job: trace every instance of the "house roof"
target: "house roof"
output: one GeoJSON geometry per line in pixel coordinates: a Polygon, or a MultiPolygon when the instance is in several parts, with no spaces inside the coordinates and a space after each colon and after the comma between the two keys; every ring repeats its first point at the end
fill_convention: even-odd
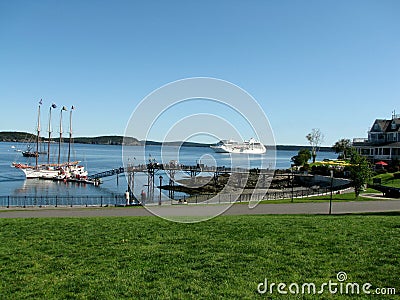
{"type": "Polygon", "coordinates": [[[377,144],[375,143],[366,142],[362,143],[353,143],[353,147],[354,146],[358,148],[400,148],[400,142],[381,143],[377,144]]]}
{"type": "Polygon", "coordinates": [[[391,143],[381,146],[377,146],[375,147],[388,148],[400,148],[400,142],[393,142],[395,143],[391,143]]]}
{"type": "Polygon", "coordinates": [[[400,132],[400,118],[396,118],[388,120],[382,119],[376,119],[371,128],[370,132],[400,132]],[[392,129],[392,123],[393,121],[396,125],[396,128],[392,129]],[[375,124],[378,124],[379,128],[380,129],[375,129],[375,124]]]}
{"type": "Polygon", "coordinates": [[[387,132],[399,132],[400,130],[400,118],[395,118],[391,120],[390,119],[389,127],[388,125],[387,132]],[[392,125],[393,123],[397,125],[396,126],[395,128],[392,128],[392,125]]]}

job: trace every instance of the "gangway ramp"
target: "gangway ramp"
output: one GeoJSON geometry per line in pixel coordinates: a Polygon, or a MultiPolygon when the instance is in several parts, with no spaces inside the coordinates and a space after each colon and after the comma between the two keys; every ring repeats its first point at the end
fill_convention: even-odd
{"type": "Polygon", "coordinates": [[[120,168],[116,168],[109,170],[105,171],[93,174],[94,175],[89,175],[88,178],[93,179],[100,179],[106,177],[117,175],[125,172],[125,168],[123,167],[118,167],[120,168]]]}

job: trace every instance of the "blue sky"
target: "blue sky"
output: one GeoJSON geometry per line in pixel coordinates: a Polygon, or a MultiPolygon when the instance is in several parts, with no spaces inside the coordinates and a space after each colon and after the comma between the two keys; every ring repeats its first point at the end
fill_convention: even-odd
{"type": "Polygon", "coordinates": [[[133,110],[146,95],[169,82],[189,77],[211,77],[226,80],[241,87],[253,96],[264,110],[270,122],[277,144],[307,144],[305,137],[313,128],[320,128],[325,136],[324,145],[331,145],[340,138],[365,137],[375,118],[389,118],[395,108],[400,114],[400,1],[389,1],[152,1],[17,1],[0,1],[0,96],[2,107],[0,114],[0,131],[34,131],[37,102],[42,98],[46,109],[53,101],[59,105],[76,106],[74,128],[75,136],[89,136],[123,134],[133,110]]]}

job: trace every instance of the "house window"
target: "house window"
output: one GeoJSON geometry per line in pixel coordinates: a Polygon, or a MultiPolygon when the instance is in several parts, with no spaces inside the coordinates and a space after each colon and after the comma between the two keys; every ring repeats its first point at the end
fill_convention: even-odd
{"type": "Polygon", "coordinates": [[[382,140],[384,140],[384,134],[382,133],[374,133],[376,134],[371,134],[371,141],[374,142],[378,142],[382,140]]]}
{"type": "Polygon", "coordinates": [[[361,153],[361,155],[369,155],[370,151],[369,149],[360,149],[361,153]]]}

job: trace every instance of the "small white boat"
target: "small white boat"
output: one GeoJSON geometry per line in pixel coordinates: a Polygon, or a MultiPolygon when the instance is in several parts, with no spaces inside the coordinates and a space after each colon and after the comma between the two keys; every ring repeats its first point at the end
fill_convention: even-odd
{"type": "Polygon", "coordinates": [[[248,154],[262,154],[266,152],[266,148],[265,147],[262,143],[258,141],[253,138],[252,137],[249,141],[245,141],[241,143],[238,142],[233,140],[222,140],[218,143],[215,145],[210,146],[215,152],[220,153],[236,153],[241,154],[239,153],[248,154]]]}

